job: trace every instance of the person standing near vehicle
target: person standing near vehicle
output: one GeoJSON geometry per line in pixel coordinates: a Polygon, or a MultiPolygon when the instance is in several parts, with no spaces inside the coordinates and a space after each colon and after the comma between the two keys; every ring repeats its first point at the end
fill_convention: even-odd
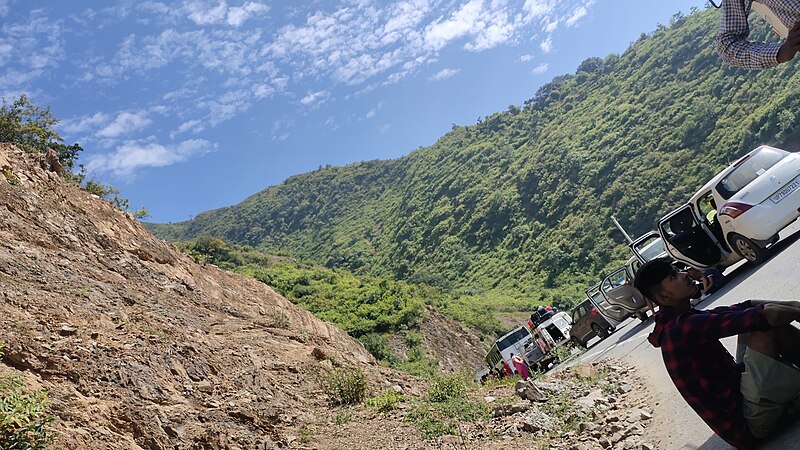
{"type": "Polygon", "coordinates": [[[715,44],[716,50],[725,61],[731,65],[748,69],[763,69],[772,67],[791,60],[800,49],[800,0],[759,0],[758,3],[769,9],[779,23],[773,23],[773,27],[783,25],[788,31],[783,43],[761,43],[751,42],[747,40],[750,30],[748,22],[748,17],[753,6],[754,0],[722,0],[722,15],[720,25],[715,44]]]}
{"type": "Polygon", "coordinates": [[[527,365],[523,358],[513,353],[511,355],[512,362],[517,372],[524,381],[530,377],[530,373],[527,365]]]}
{"type": "Polygon", "coordinates": [[[660,347],[667,372],[681,395],[707,425],[724,440],[739,449],[750,449],[795,418],[790,412],[800,393],[800,346],[800,331],[790,323],[800,319],[800,301],[769,301],[749,300],[738,304],[700,311],[691,307],[690,300],[699,289],[687,272],[679,272],[668,259],[660,258],[645,263],[637,272],[634,285],[645,296],[660,306],[655,321],[655,328],[647,339],[654,347],[660,347]],[[735,335],[739,337],[736,361],[724,348],[719,339],[735,335]]]}
{"type": "Polygon", "coordinates": [[[509,376],[513,375],[513,371],[510,367],[506,361],[502,361],[502,366],[503,370],[507,376],[509,376]]]}

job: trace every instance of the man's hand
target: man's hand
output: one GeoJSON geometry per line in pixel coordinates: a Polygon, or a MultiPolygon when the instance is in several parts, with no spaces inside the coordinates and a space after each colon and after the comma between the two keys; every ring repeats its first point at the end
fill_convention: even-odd
{"type": "Polygon", "coordinates": [[[777,55],[777,60],[780,64],[791,60],[800,49],[800,22],[798,22],[790,29],[786,41],[781,46],[777,55]]]}
{"type": "Polygon", "coordinates": [[[751,301],[755,304],[764,303],[764,314],[769,324],[773,326],[779,326],[788,324],[796,320],[800,321],[800,302],[794,301],[751,301]]]}
{"type": "Polygon", "coordinates": [[[712,277],[707,276],[703,275],[702,278],[702,286],[701,290],[703,294],[707,293],[710,288],[713,287],[713,282],[712,277]]]}
{"type": "Polygon", "coordinates": [[[703,274],[699,270],[692,267],[691,267],[687,269],[687,275],[691,278],[696,281],[701,281],[703,277],[703,274]]]}

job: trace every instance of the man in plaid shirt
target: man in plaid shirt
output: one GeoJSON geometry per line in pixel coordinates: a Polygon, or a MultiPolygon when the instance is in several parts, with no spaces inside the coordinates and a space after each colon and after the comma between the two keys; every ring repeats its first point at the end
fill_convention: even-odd
{"type": "Polygon", "coordinates": [[[747,41],[749,33],[748,17],[753,0],[722,0],[722,16],[719,30],[716,40],[716,49],[723,59],[732,65],[749,69],[762,69],[772,67],[784,62],[791,60],[800,49],[800,0],[759,0],[758,2],[768,7],[789,30],[786,40],[782,43],[755,43],[747,41]]]}
{"type": "Polygon", "coordinates": [[[749,300],[739,304],[701,311],[693,309],[688,300],[696,294],[698,287],[686,272],[678,272],[667,258],[653,260],[643,265],[636,274],[635,285],[644,296],[660,306],[655,319],[655,327],[648,339],[654,347],[660,347],[667,371],[681,395],[713,431],[730,444],[740,449],[752,449],[759,441],[775,432],[781,424],[792,419],[793,402],[800,398],[800,371],[794,366],[800,363],[800,331],[789,324],[800,319],[800,302],[785,302],[749,300]],[[718,339],[739,335],[738,364],[718,339]]]}

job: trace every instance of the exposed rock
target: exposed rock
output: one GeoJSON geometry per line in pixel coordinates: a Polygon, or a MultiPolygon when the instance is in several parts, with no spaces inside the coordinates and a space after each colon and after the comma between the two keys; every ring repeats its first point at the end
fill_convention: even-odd
{"type": "Polygon", "coordinates": [[[520,398],[536,402],[546,401],[548,397],[532,380],[525,381],[519,380],[515,385],[515,392],[520,398]]]}
{"type": "Polygon", "coordinates": [[[500,417],[507,416],[526,411],[530,408],[530,404],[520,403],[509,405],[500,405],[494,408],[493,413],[493,417],[500,417]]]}
{"type": "Polygon", "coordinates": [[[185,448],[273,448],[296,429],[295,418],[287,423],[275,419],[284,412],[321,410],[326,407],[316,376],[325,370],[312,354],[314,349],[345,366],[362,368],[373,386],[390,376],[413,385],[420,382],[377,365],[371,355],[354,339],[331,324],[319,320],[254,279],[198,264],[173,246],[153,237],[132,217],[57,176],[54,163],[43,170],[39,161],[9,144],[0,144],[0,164],[15,180],[0,174],[0,340],[6,343],[3,362],[24,376],[28,385],[48,390],[59,448],[137,448],[160,449],[185,448]],[[266,328],[261,310],[279,315],[285,328],[266,328]],[[291,338],[307,335],[309,345],[291,338]]]}
{"type": "Polygon", "coordinates": [[[544,413],[534,406],[526,414],[521,421],[520,429],[527,432],[532,433],[543,430],[551,430],[555,425],[555,419],[544,413]]]}
{"type": "Polygon", "coordinates": [[[77,333],[77,328],[67,325],[63,325],[60,330],[59,334],[62,336],[71,336],[77,333]]]}

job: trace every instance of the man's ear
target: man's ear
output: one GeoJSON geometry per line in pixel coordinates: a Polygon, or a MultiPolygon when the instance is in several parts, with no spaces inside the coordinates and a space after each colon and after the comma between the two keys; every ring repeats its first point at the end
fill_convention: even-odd
{"type": "Polygon", "coordinates": [[[662,307],[665,303],[669,301],[669,298],[666,296],[659,290],[653,294],[653,302],[662,307]]]}

